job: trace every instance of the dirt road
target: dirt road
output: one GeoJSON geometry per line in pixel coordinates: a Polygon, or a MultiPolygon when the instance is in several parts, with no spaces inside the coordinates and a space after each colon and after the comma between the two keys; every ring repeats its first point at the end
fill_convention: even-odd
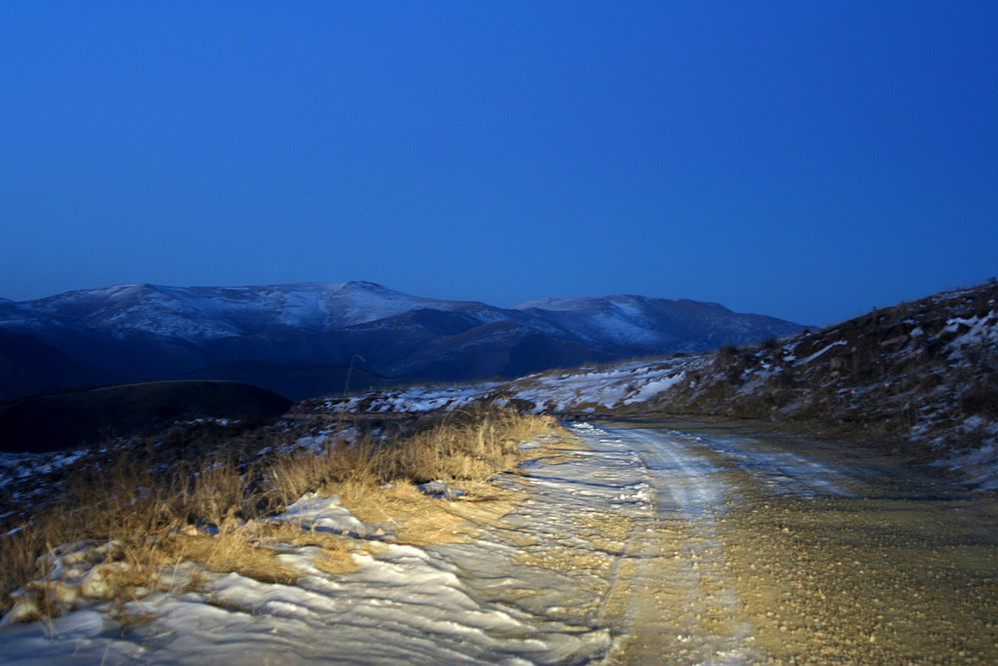
{"type": "Polygon", "coordinates": [[[509,546],[505,565],[496,560],[516,588],[491,589],[490,598],[580,626],[609,628],[616,641],[607,661],[624,664],[998,664],[998,512],[994,498],[969,495],[952,482],[915,471],[890,458],[867,455],[847,447],[715,424],[574,425],[585,447],[537,461],[521,484],[530,496],[524,508],[491,535],[509,546]]]}
{"type": "MultiPolygon", "coordinates": [[[[156,592],[123,605],[98,600],[46,622],[0,626],[0,663],[193,663],[210,653],[219,663],[500,664],[994,664],[998,662],[998,516],[994,498],[968,494],[955,484],[908,468],[896,458],[865,455],[849,447],[707,423],[573,424],[574,439],[551,433],[526,444],[522,474],[503,474],[474,492],[441,499],[432,512],[460,532],[430,545],[376,538],[358,541],[351,573],[334,573],[320,565],[320,548],[275,543],[280,561],[302,572],[296,584],[272,583],[229,573],[200,572],[197,586],[156,592]]],[[[307,497],[296,519],[339,531],[345,519],[356,520],[335,498],[307,497]]],[[[378,537],[394,526],[370,524],[363,531],[378,537]]]]}
{"type": "Polygon", "coordinates": [[[647,469],[656,511],[631,536],[626,552],[635,556],[620,573],[631,584],[618,590],[607,605],[607,618],[622,624],[627,631],[619,661],[627,663],[996,663],[998,656],[998,535],[994,502],[971,497],[949,483],[918,474],[885,460],[799,439],[704,427],[695,430],[607,428],[602,439],[617,439],[637,452],[647,469]]]}

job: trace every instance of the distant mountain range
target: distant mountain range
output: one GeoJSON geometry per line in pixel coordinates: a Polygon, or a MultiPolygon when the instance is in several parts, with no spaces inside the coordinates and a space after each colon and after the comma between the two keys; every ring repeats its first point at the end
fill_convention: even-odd
{"type": "Polygon", "coordinates": [[[412,380],[459,381],[496,377],[514,377],[541,370],[638,356],[699,352],[731,344],[744,344],[800,332],[802,326],[767,316],[735,313],[715,303],[621,295],[604,298],[545,299],[506,309],[478,302],[450,301],[409,296],[369,282],[295,284],[233,288],[211,287],[182,288],[141,284],[71,292],[23,303],[0,299],[0,398],[89,385],[170,379],[236,380],[267,388],[295,400],[328,393],[412,380]]]}

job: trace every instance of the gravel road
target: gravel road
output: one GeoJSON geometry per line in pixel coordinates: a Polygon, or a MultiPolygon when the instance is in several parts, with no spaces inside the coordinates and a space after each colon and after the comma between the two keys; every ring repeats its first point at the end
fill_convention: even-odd
{"type": "Polygon", "coordinates": [[[998,663],[998,513],[993,498],[973,497],[950,482],[921,474],[887,457],[867,455],[850,448],[781,435],[759,434],[742,428],[693,424],[653,429],[607,427],[598,439],[619,440],[637,452],[647,468],[656,512],[626,547],[637,557],[625,573],[631,583],[615,604],[615,620],[629,626],[618,660],[625,663],[842,663],[873,664],[998,663]]]}
{"type": "Polygon", "coordinates": [[[494,565],[518,582],[515,591],[490,589],[490,598],[580,626],[609,628],[615,642],[605,661],[615,664],[998,664],[998,509],[994,498],[972,495],[950,481],[914,470],[894,457],[860,451],[853,447],[715,423],[573,424],[582,446],[539,458],[519,484],[529,499],[486,538],[505,543],[509,556],[494,565]]]}

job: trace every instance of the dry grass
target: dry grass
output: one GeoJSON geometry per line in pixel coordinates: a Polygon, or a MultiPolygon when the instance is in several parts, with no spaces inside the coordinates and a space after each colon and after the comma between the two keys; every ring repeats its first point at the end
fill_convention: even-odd
{"type": "Polygon", "coordinates": [[[466,523],[493,521],[511,509],[516,496],[486,483],[494,474],[517,466],[517,444],[550,429],[554,422],[505,410],[456,412],[421,424],[394,438],[330,438],[322,451],[279,456],[261,464],[241,464],[233,457],[216,454],[197,465],[188,463],[166,467],[149,456],[123,455],[115,461],[75,472],[55,502],[31,516],[19,529],[0,537],[0,610],[11,609],[17,597],[20,620],[55,615],[81,596],[126,600],[158,588],[163,570],[186,560],[200,563],[209,571],[238,573],[266,582],[294,583],[299,574],[276,556],[286,546],[315,546],[320,549],[315,566],[332,574],[348,571],[353,567],[348,540],[325,533],[303,530],[299,524],[264,520],[308,492],[336,493],[361,521],[390,526],[398,541],[416,544],[457,540],[467,532],[466,523]],[[461,484],[467,493],[459,502],[427,498],[413,484],[436,480],[461,484]],[[67,579],[65,566],[74,557],[79,576],[67,579]],[[55,562],[64,568],[54,576],[55,562]]]}
{"type": "Polygon", "coordinates": [[[464,540],[472,524],[493,521],[512,510],[516,494],[500,490],[487,483],[496,473],[514,470],[522,459],[518,451],[518,444],[556,428],[554,419],[495,409],[464,411],[445,415],[435,422],[422,424],[409,433],[386,441],[330,439],[322,452],[306,452],[275,461],[265,475],[271,493],[280,503],[288,504],[310,491],[339,496],[340,502],[365,524],[382,525],[393,533],[397,541],[417,545],[464,540]],[[415,485],[439,480],[466,493],[458,501],[444,501],[427,497],[415,485]]]}
{"type": "Polygon", "coordinates": [[[365,489],[398,482],[423,483],[436,480],[449,481],[487,480],[497,473],[514,469],[518,462],[517,448],[519,443],[549,430],[555,422],[546,418],[500,410],[483,410],[450,414],[438,423],[423,426],[408,434],[387,441],[329,439],[323,451],[302,453],[277,460],[266,473],[270,491],[278,501],[291,503],[307,491],[333,488],[343,485],[365,489]]]}
{"type": "Polygon", "coordinates": [[[344,505],[350,508],[352,514],[366,524],[379,525],[393,533],[395,542],[416,545],[461,542],[473,533],[478,525],[497,524],[503,516],[511,512],[521,498],[521,494],[481,481],[467,481],[460,484],[463,495],[453,500],[444,500],[428,497],[411,483],[401,482],[380,488],[365,487],[350,483],[342,484],[335,489],[344,505]]]}
{"type": "Polygon", "coordinates": [[[220,573],[235,572],[262,582],[288,584],[296,582],[299,576],[297,571],[279,562],[275,551],[252,541],[239,529],[214,535],[184,535],[165,540],[162,545],[162,550],[177,561],[186,560],[202,563],[208,570],[220,573]]]}

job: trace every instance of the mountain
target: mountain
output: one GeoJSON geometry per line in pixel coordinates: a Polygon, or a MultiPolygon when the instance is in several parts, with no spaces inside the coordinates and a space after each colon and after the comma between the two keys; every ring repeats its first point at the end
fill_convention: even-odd
{"type": "Polygon", "coordinates": [[[684,300],[653,299],[636,296],[621,295],[604,298],[555,298],[532,302],[517,306],[518,311],[535,314],[568,330],[583,339],[602,340],[621,345],[646,345],[670,352],[697,352],[733,343],[737,340],[756,341],[797,332],[802,328],[767,316],[748,314],[736,314],[719,304],[684,300]]]}
{"type": "MultiPolygon", "coordinates": [[[[556,414],[562,418],[602,417],[672,420],[712,418],[763,421],[766,425],[812,436],[839,438],[859,444],[862,448],[953,471],[979,489],[998,492],[998,281],[951,291],[872,312],[823,329],[803,331],[785,338],[740,346],[730,345],[706,353],[596,365],[533,374],[508,381],[456,387],[422,386],[390,387],[355,396],[300,403],[296,409],[325,407],[382,414],[462,409],[477,403],[505,402],[521,410],[556,414]]],[[[557,301],[549,307],[563,305],[577,311],[576,304],[557,301]]]]}
{"type": "Polygon", "coordinates": [[[31,335],[0,330],[0,397],[41,393],[55,388],[81,386],[89,384],[107,384],[119,382],[121,378],[114,374],[81,364],[57,349],[38,340],[31,335]]]}
{"type": "Polygon", "coordinates": [[[41,371],[32,377],[29,362],[12,369],[0,364],[0,399],[42,388],[63,388],[114,381],[147,381],[177,378],[236,379],[274,390],[294,399],[344,391],[344,366],[358,374],[350,382],[367,386],[416,380],[456,381],[519,376],[540,370],[644,355],[702,351],[728,344],[743,344],[799,332],[803,327],[770,317],[734,313],[716,304],[629,296],[541,300],[506,310],[479,302],[439,300],[406,295],[367,281],[238,287],[175,287],[141,284],[71,292],[27,302],[0,301],[0,358],[17,356],[14,344],[32,344],[66,358],[66,372],[41,371]]]}

